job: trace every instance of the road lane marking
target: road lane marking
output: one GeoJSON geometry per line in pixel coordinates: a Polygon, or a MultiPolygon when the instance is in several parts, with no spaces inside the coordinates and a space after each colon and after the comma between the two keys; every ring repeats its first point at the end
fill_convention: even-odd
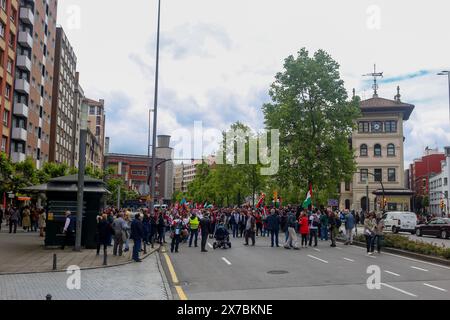
{"type": "Polygon", "coordinates": [[[410,266],[411,268],[422,271],[426,272],[430,271],[429,270],[417,267],[413,266],[410,266]]]}
{"type": "Polygon", "coordinates": [[[181,300],[188,300],[186,295],[184,292],[184,291],[181,286],[177,285],[178,283],[179,285],[179,281],[175,271],[173,265],[169,256],[165,251],[163,254],[165,258],[167,266],[171,275],[173,283],[174,283],[175,287],[175,288],[180,299],[181,300]]]}
{"type": "Polygon", "coordinates": [[[347,261],[354,262],[354,260],[347,258],[344,257],[343,259],[347,261]]]}
{"type": "Polygon", "coordinates": [[[396,273],[386,270],[383,271],[385,272],[392,275],[400,277],[400,275],[396,273]]]}
{"type": "Polygon", "coordinates": [[[436,286],[431,285],[427,283],[423,283],[423,285],[427,286],[431,288],[432,288],[445,292],[447,292],[447,290],[436,286]]]}
{"type": "Polygon", "coordinates": [[[188,300],[186,295],[185,294],[183,290],[180,286],[175,286],[175,288],[180,299],[181,300],[188,300]]]}
{"type": "Polygon", "coordinates": [[[211,248],[213,248],[213,247],[208,241],[207,245],[211,248]]]}
{"type": "Polygon", "coordinates": [[[308,257],[315,259],[324,263],[327,263],[328,265],[329,262],[325,260],[319,258],[311,255],[308,255],[308,257]]]}
{"type": "Polygon", "coordinates": [[[222,260],[229,265],[232,265],[230,261],[229,261],[224,257],[222,257],[222,260]]]}
{"type": "Polygon", "coordinates": [[[381,283],[381,285],[383,285],[387,287],[402,293],[413,297],[417,297],[418,296],[414,294],[398,288],[387,284],[385,283],[381,283]]]}
{"type": "Polygon", "coordinates": [[[320,252],[321,252],[321,250],[316,248],[314,248],[315,251],[320,252]]]}

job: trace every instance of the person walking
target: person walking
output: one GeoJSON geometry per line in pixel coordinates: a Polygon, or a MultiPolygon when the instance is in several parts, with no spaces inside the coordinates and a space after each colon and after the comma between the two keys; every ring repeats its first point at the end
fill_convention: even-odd
{"type": "Polygon", "coordinates": [[[328,210],[328,224],[330,229],[331,247],[336,247],[336,239],[338,227],[336,226],[338,225],[337,220],[340,218],[336,216],[336,215],[332,210],[328,210]]]}
{"type": "Polygon", "coordinates": [[[164,245],[162,244],[165,243],[165,228],[167,223],[165,219],[165,213],[163,212],[161,212],[158,217],[157,223],[156,228],[157,226],[158,236],[158,242],[160,245],[164,245]]]}
{"type": "Polygon", "coordinates": [[[373,216],[370,212],[364,220],[364,234],[366,241],[366,245],[367,253],[368,255],[372,255],[374,251],[374,240],[376,233],[376,222],[373,216]]]}
{"type": "Polygon", "coordinates": [[[327,213],[324,210],[322,213],[321,211],[320,220],[321,227],[320,234],[320,240],[324,241],[328,241],[328,228],[329,230],[328,221],[329,221],[327,213]]]}
{"type": "Polygon", "coordinates": [[[346,236],[346,240],[345,245],[352,245],[353,243],[353,230],[355,227],[355,219],[352,213],[353,212],[346,212],[345,225],[346,236]]]}
{"type": "Polygon", "coordinates": [[[267,229],[270,233],[271,241],[271,247],[274,247],[275,244],[277,248],[278,246],[279,248],[279,237],[280,223],[280,219],[278,215],[275,210],[276,209],[271,209],[271,213],[267,218],[267,229]]]}
{"type": "Polygon", "coordinates": [[[119,212],[117,217],[114,221],[112,225],[114,232],[114,240],[113,255],[116,256],[117,254],[122,257],[123,247],[123,242],[125,229],[127,228],[125,220],[123,218],[123,213],[119,212]]]}
{"type": "Polygon", "coordinates": [[[211,222],[209,218],[209,213],[205,213],[200,221],[201,239],[201,252],[209,252],[206,250],[206,246],[208,238],[210,226],[211,222]]]}
{"type": "Polygon", "coordinates": [[[255,246],[255,242],[256,224],[256,220],[254,216],[249,211],[247,214],[247,220],[245,228],[245,241],[244,245],[248,246],[249,244],[249,237],[252,241],[252,246],[255,246]]]}
{"type": "Polygon", "coordinates": [[[33,231],[31,229],[32,226],[31,221],[31,213],[28,206],[26,206],[23,211],[22,226],[25,231],[29,232],[33,231]]]}
{"type": "Polygon", "coordinates": [[[98,216],[97,219],[97,229],[96,238],[97,250],[96,255],[98,256],[99,255],[101,246],[103,246],[103,251],[104,255],[107,255],[107,250],[109,238],[109,236],[112,232],[110,225],[107,220],[107,214],[102,214],[102,216],[98,216]]]}
{"type": "Polygon", "coordinates": [[[255,216],[256,228],[256,236],[263,236],[262,228],[263,226],[262,218],[260,213],[258,212],[253,212],[254,218],[255,216]]]}
{"type": "Polygon", "coordinates": [[[284,246],[285,249],[291,249],[291,247],[295,249],[295,250],[299,250],[298,245],[298,243],[296,229],[297,222],[295,214],[291,211],[290,210],[287,216],[287,222],[286,224],[288,232],[288,238],[285,243],[284,246]]]}
{"type": "Polygon", "coordinates": [[[172,236],[171,247],[171,251],[173,254],[174,250],[178,254],[179,244],[181,240],[181,236],[183,229],[183,221],[177,216],[174,220],[172,226],[172,231],[171,238],[172,236]]]}
{"type": "Polygon", "coordinates": [[[43,237],[44,237],[44,230],[46,227],[46,223],[45,214],[44,210],[40,210],[38,218],[38,224],[40,235],[38,236],[43,237]]]}
{"type": "Polygon", "coordinates": [[[190,217],[188,225],[190,230],[190,236],[189,243],[189,247],[192,247],[192,243],[194,238],[195,238],[194,243],[195,247],[198,247],[197,243],[198,237],[199,219],[196,214],[197,213],[193,212],[190,217]]]}
{"type": "Polygon", "coordinates": [[[12,229],[14,234],[15,233],[16,233],[20,214],[18,209],[16,208],[11,208],[9,219],[9,233],[12,233],[12,229]]]}
{"type": "Polygon", "coordinates": [[[239,228],[240,238],[242,238],[244,233],[246,224],[247,217],[242,211],[240,214],[239,224],[239,228]]]}
{"type": "Polygon", "coordinates": [[[158,225],[158,220],[161,213],[157,216],[159,217],[157,219],[156,213],[150,213],[149,222],[149,235],[148,240],[151,245],[151,248],[154,248],[155,239],[159,241],[158,230],[159,226],[158,225]]]}
{"type": "Polygon", "coordinates": [[[379,254],[381,253],[381,249],[384,236],[384,221],[381,216],[382,215],[377,215],[376,219],[375,234],[375,239],[374,243],[376,243],[377,249],[377,253],[379,254]]]}
{"type": "Polygon", "coordinates": [[[150,245],[150,241],[149,243],[151,232],[150,217],[149,213],[144,213],[144,214],[142,222],[144,234],[143,238],[143,242],[147,245],[150,245]]]}
{"type": "Polygon", "coordinates": [[[63,232],[65,235],[61,248],[61,250],[65,250],[65,246],[72,244],[75,235],[76,227],[76,216],[71,213],[70,211],[66,211],[65,215],[66,217],[65,224],[63,230],[63,232]]]}
{"type": "Polygon", "coordinates": [[[240,215],[237,211],[233,211],[231,217],[230,221],[232,229],[233,238],[234,238],[238,237],[239,233],[239,227],[240,215]]]}
{"type": "Polygon", "coordinates": [[[318,215],[318,211],[317,208],[309,218],[309,233],[309,246],[312,246],[312,241],[314,238],[314,247],[317,247],[318,239],[318,232],[320,221],[320,219],[318,215]]]}
{"type": "Polygon", "coordinates": [[[307,215],[305,212],[302,212],[299,220],[301,239],[301,244],[302,248],[307,248],[308,242],[309,227],[309,223],[307,215]]]}
{"type": "Polygon", "coordinates": [[[132,239],[134,243],[133,248],[132,258],[135,262],[139,262],[143,261],[139,258],[139,254],[141,250],[142,241],[144,237],[144,230],[143,225],[141,219],[141,214],[137,213],[134,220],[132,221],[131,226],[131,234],[130,238],[132,239]]]}
{"type": "Polygon", "coordinates": [[[130,214],[132,214],[127,211],[125,211],[124,216],[124,221],[125,221],[123,233],[124,248],[123,252],[127,252],[129,251],[129,247],[130,229],[130,224],[131,226],[130,218],[130,214]]]}
{"type": "Polygon", "coordinates": [[[285,235],[285,243],[288,239],[289,235],[287,223],[287,214],[285,210],[283,210],[283,211],[280,218],[280,226],[281,230],[285,235]]]}

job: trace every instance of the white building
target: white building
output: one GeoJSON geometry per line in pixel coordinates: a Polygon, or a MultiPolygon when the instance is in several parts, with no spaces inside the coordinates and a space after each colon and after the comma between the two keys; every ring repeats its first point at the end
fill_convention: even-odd
{"type": "Polygon", "coordinates": [[[430,183],[429,200],[430,204],[429,209],[431,214],[436,215],[441,215],[444,211],[446,214],[450,214],[449,207],[449,199],[448,199],[450,192],[449,179],[450,181],[450,147],[445,147],[446,160],[441,161],[441,173],[434,175],[430,177],[430,183]],[[444,205],[444,208],[441,208],[441,201],[444,205]]]}

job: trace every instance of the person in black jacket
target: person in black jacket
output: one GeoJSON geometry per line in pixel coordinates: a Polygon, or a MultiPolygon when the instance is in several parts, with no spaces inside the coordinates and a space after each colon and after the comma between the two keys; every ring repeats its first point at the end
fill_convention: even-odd
{"type": "Polygon", "coordinates": [[[271,213],[267,218],[267,227],[270,232],[271,236],[271,247],[274,247],[274,244],[276,244],[276,247],[279,247],[279,236],[280,222],[280,218],[276,212],[275,209],[271,209],[271,213]]]}
{"type": "Polygon", "coordinates": [[[144,236],[143,224],[142,223],[140,214],[139,213],[135,215],[135,219],[132,221],[131,226],[131,234],[130,238],[132,239],[134,243],[133,248],[133,252],[132,257],[135,262],[140,262],[143,260],[139,259],[139,255],[141,248],[142,240],[144,236]]]}
{"type": "Polygon", "coordinates": [[[208,252],[206,249],[206,245],[208,238],[209,231],[211,224],[211,222],[209,218],[209,214],[207,213],[205,213],[203,218],[200,220],[201,236],[201,252],[208,252]]]}
{"type": "Polygon", "coordinates": [[[97,217],[97,232],[96,236],[97,240],[97,255],[99,255],[101,245],[103,245],[104,256],[105,255],[107,254],[107,249],[109,241],[109,238],[112,233],[111,226],[107,220],[107,216],[108,215],[104,214],[101,216],[97,217]]]}

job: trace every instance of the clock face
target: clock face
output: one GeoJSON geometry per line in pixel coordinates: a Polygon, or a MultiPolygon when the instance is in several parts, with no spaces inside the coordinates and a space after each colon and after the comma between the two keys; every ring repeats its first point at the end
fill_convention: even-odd
{"type": "Polygon", "coordinates": [[[379,122],[374,122],[372,125],[372,130],[375,132],[381,132],[382,130],[382,124],[379,122]]]}

